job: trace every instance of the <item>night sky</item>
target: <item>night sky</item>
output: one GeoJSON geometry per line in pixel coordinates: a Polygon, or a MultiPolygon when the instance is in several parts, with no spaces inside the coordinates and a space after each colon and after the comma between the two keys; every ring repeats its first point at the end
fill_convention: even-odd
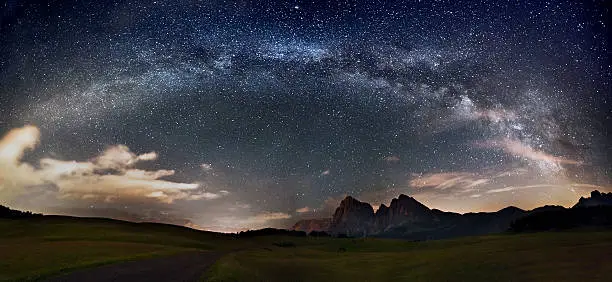
{"type": "Polygon", "coordinates": [[[591,190],[612,191],[612,87],[612,68],[609,45],[610,7],[604,0],[590,1],[273,1],[32,1],[9,0],[0,7],[0,204],[39,212],[167,222],[218,231],[233,231],[271,226],[285,227],[302,218],[329,217],[341,198],[348,194],[377,206],[404,192],[432,208],[458,212],[493,211],[511,205],[527,209],[546,204],[572,205],[591,190]]]}

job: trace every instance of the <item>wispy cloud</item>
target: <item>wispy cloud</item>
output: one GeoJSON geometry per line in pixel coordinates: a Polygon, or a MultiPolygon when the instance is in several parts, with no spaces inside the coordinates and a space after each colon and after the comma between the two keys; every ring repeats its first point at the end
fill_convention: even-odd
{"type": "Polygon", "coordinates": [[[212,230],[216,230],[228,232],[234,232],[252,229],[257,229],[277,225],[281,221],[293,218],[290,214],[279,212],[262,212],[257,214],[245,217],[233,216],[223,216],[215,219],[216,224],[211,226],[206,227],[212,230]]]}
{"type": "Polygon", "coordinates": [[[299,213],[305,213],[310,212],[313,210],[307,206],[305,207],[304,207],[296,209],[296,212],[299,213]]]}
{"type": "Polygon", "coordinates": [[[506,152],[512,155],[529,159],[535,161],[541,161],[550,163],[561,164],[567,164],[578,165],[582,164],[582,162],[557,156],[541,151],[537,150],[526,144],[520,141],[507,138],[504,139],[488,141],[483,145],[502,149],[506,152]]]}
{"type": "Polygon", "coordinates": [[[460,186],[462,188],[466,189],[471,188],[488,183],[491,179],[480,177],[476,174],[465,172],[448,172],[446,173],[431,173],[422,175],[420,174],[415,174],[409,183],[411,187],[418,188],[433,188],[442,190],[460,186]]]}
{"type": "Polygon", "coordinates": [[[493,193],[510,192],[511,191],[528,189],[541,188],[552,187],[556,187],[560,185],[554,184],[537,184],[539,185],[535,185],[515,186],[510,186],[502,188],[488,190],[486,193],[490,194],[493,193]]]}

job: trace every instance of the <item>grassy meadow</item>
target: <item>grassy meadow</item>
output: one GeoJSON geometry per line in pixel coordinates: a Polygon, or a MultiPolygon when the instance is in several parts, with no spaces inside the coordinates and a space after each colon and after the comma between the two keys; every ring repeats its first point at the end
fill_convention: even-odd
{"type": "Polygon", "coordinates": [[[203,281],[577,281],[605,281],[612,271],[612,231],[580,231],[498,235],[447,240],[417,242],[383,239],[344,239],[304,237],[270,236],[237,239],[230,236],[168,225],[131,223],[101,219],[78,219],[46,217],[26,220],[14,220],[0,219],[0,281],[34,280],[78,269],[116,262],[173,254],[197,250],[226,253],[203,277],[203,281]]]}
{"type": "Polygon", "coordinates": [[[222,258],[209,270],[208,281],[425,281],[609,281],[612,268],[612,232],[583,231],[585,232],[567,232],[519,234],[511,234],[422,242],[412,242],[397,240],[365,239],[322,239],[310,238],[306,241],[296,240],[295,247],[269,247],[232,253],[222,258]]]}
{"type": "Polygon", "coordinates": [[[225,251],[237,246],[234,239],[214,233],[197,231],[176,226],[155,224],[141,224],[102,219],[81,219],[54,217],[47,217],[22,220],[0,219],[0,281],[33,280],[77,269],[110,263],[196,250],[225,251]]]}

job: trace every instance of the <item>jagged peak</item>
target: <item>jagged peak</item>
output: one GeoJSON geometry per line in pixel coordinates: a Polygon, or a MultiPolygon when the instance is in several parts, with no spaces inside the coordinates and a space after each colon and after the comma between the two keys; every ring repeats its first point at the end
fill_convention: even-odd
{"type": "Polygon", "coordinates": [[[346,202],[351,201],[359,201],[353,197],[349,195],[345,197],[342,201],[343,202],[348,201],[346,202]]]}
{"type": "Polygon", "coordinates": [[[608,193],[602,193],[597,190],[595,190],[590,193],[590,197],[581,197],[578,202],[578,203],[573,206],[575,207],[580,207],[604,205],[612,205],[612,192],[608,193]]]}
{"type": "Polygon", "coordinates": [[[371,205],[369,203],[360,201],[351,196],[347,196],[341,201],[339,207],[336,209],[344,209],[352,206],[355,207],[366,207],[371,210],[373,214],[373,209],[371,205]]]}
{"type": "Polygon", "coordinates": [[[389,207],[390,208],[392,208],[398,205],[407,206],[405,205],[412,206],[416,206],[429,210],[431,209],[414,198],[406,195],[405,194],[401,194],[396,198],[392,199],[391,203],[389,207]]]}

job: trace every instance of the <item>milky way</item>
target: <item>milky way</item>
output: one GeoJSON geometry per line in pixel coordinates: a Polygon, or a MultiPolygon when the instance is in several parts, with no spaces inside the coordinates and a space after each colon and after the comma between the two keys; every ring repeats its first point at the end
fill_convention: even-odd
{"type": "Polygon", "coordinates": [[[499,209],[510,204],[528,209],[543,204],[569,205],[591,190],[612,190],[609,131],[611,116],[611,68],[608,45],[609,10],[603,1],[559,1],[520,3],[513,1],[323,1],[212,1],[69,1],[27,2],[9,1],[3,6],[0,21],[0,148],[0,202],[15,207],[50,213],[108,216],[136,220],[155,220],[215,230],[230,231],[268,226],[285,226],[301,218],[328,217],[340,198],[348,194],[374,204],[385,203],[401,193],[410,194],[431,207],[461,212],[499,209]]]}

